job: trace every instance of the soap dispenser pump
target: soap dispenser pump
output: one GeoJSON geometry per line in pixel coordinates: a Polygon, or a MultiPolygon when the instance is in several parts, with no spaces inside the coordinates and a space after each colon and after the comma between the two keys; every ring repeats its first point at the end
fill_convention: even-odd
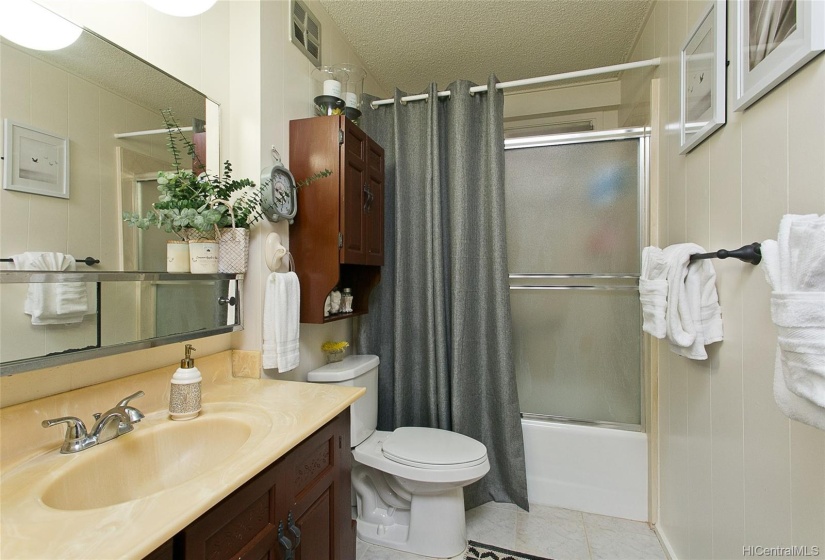
{"type": "Polygon", "coordinates": [[[172,377],[171,383],[169,413],[172,420],[186,420],[194,418],[198,415],[201,409],[201,387],[202,375],[194,364],[194,360],[191,356],[192,351],[196,349],[190,344],[185,345],[185,357],[181,362],[180,368],[176,370],[172,377]]]}

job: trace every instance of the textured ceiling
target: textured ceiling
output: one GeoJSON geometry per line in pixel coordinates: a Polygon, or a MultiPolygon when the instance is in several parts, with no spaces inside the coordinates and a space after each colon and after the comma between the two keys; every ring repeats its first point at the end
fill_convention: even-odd
{"type": "MultiPolygon", "coordinates": [[[[163,119],[159,111],[168,107],[172,108],[181,126],[191,126],[192,118],[205,119],[205,96],[150,64],[90,32],[84,31],[76,42],[66,48],[54,51],[41,51],[28,49],[12,44],[16,48],[100,86],[157,113],[158,129],[163,128],[163,119]]],[[[3,38],[2,43],[9,43],[3,38]]],[[[132,132],[124,130],[117,132],[132,132]]]]}
{"type": "Polygon", "coordinates": [[[638,33],[642,26],[651,0],[320,0],[369,70],[384,87],[417,93],[434,81],[442,88],[458,78],[484,84],[490,73],[495,73],[501,82],[628,62],[628,56],[638,33]]]}

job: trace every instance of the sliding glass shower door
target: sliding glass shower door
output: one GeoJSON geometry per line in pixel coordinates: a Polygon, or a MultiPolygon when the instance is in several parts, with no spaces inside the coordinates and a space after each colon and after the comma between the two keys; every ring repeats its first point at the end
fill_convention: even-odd
{"type": "Polygon", "coordinates": [[[646,170],[646,142],[639,130],[509,140],[505,143],[507,237],[516,373],[523,416],[592,423],[634,429],[642,429],[642,361],[641,314],[638,293],[646,170]]]}

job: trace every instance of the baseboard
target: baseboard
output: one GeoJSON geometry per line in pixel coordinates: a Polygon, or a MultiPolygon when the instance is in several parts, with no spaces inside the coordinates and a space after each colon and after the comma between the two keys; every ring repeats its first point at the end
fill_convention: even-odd
{"type": "Polygon", "coordinates": [[[662,533],[658,526],[652,525],[651,527],[659,540],[669,560],[678,560],[678,559],[665,535],[662,533]]]}

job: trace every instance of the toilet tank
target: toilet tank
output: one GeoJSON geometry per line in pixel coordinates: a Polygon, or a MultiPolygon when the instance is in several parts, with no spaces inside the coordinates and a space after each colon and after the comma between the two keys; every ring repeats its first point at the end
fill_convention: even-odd
{"type": "Polygon", "coordinates": [[[375,431],[377,424],[377,389],[379,357],[373,355],[358,355],[346,357],[340,362],[331,363],[309,372],[307,381],[317,383],[328,383],[345,386],[366,387],[366,394],[351,405],[351,446],[355,447],[366,439],[375,431]]]}

